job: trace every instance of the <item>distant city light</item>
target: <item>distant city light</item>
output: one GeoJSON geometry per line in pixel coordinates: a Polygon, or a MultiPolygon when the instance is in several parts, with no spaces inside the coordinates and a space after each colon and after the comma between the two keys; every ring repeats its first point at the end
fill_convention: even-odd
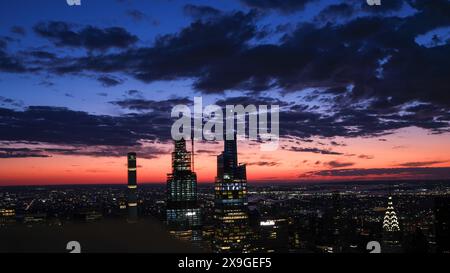
{"type": "Polygon", "coordinates": [[[275,224],[276,223],[272,220],[267,220],[269,221],[262,221],[260,222],[260,226],[274,226],[275,224]]]}

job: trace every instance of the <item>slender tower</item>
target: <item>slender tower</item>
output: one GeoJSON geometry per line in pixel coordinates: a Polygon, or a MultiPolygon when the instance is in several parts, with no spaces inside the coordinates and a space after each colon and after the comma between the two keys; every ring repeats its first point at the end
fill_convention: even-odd
{"type": "Polygon", "coordinates": [[[128,222],[133,223],[137,222],[138,217],[137,206],[137,172],[136,157],[136,153],[128,153],[127,160],[128,158],[128,222]]]}
{"type": "Polygon", "coordinates": [[[386,210],[383,222],[383,230],[386,232],[396,232],[400,231],[399,225],[396,213],[393,206],[392,198],[390,195],[388,198],[388,206],[386,210]]]}
{"type": "Polygon", "coordinates": [[[187,152],[186,141],[183,139],[175,142],[175,148],[172,154],[172,173],[168,174],[167,179],[167,211],[166,209],[168,227],[172,235],[182,240],[191,241],[195,243],[201,241],[201,212],[197,200],[197,178],[196,173],[192,171],[193,165],[193,160],[191,152],[187,152]]]}
{"type": "Polygon", "coordinates": [[[215,209],[214,216],[216,223],[213,248],[215,252],[229,252],[240,253],[247,252],[249,248],[248,239],[248,211],[246,165],[238,165],[236,135],[233,140],[225,140],[224,147],[224,152],[217,157],[217,175],[215,185],[215,209]]]}
{"type": "Polygon", "coordinates": [[[392,198],[390,195],[388,198],[388,204],[383,221],[383,226],[382,243],[383,253],[397,253],[401,251],[401,236],[399,224],[398,220],[393,204],[392,198]]]}

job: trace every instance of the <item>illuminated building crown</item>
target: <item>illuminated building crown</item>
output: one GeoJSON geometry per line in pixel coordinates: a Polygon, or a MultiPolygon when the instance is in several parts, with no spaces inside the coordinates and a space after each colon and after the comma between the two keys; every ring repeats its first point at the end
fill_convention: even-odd
{"type": "Polygon", "coordinates": [[[389,196],[388,201],[388,206],[386,211],[385,214],[383,222],[383,230],[389,232],[393,232],[400,231],[399,223],[397,217],[396,213],[393,206],[392,198],[393,197],[389,196]]]}

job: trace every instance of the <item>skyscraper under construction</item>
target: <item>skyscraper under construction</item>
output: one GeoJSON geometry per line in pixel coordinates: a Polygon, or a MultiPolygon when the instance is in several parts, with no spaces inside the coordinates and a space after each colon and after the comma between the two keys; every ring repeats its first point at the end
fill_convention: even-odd
{"type": "Polygon", "coordinates": [[[201,214],[197,199],[197,177],[195,172],[193,172],[193,154],[186,149],[186,141],[183,139],[175,142],[175,149],[172,153],[172,173],[168,174],[167,181],[167,207],[166,211],[167,217],[167,222],[170,232],[178,238],[189,241],[201,241],[201,214]]]}
{"type": "Polygon", "coordinates": [[[128,222],[132,223],[136,222],[138,217],[137,205],[137,172],[136,157],[136,153],[128,153],[127,159],[128,161],[128,222]]]}
{"type": "Polygon", "coordinates": [[[248,239],[248,234],[249,230],[248,223],[248,211],[246,166],[238,164],[237,147],[236,134],[233,140],[225,140],[224,151],[217,158],[217,176],[215,184],[215,212],[214,217],[216,222],[213,247],[216,252],[236,252],[238,253],[247,252],[249,248],[248,239]]]}

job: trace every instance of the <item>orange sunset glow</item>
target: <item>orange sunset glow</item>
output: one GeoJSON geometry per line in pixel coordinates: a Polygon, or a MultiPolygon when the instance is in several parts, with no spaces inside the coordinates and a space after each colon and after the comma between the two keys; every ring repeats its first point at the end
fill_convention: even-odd
{"type": "MultiPolygon", "coordinates": [[[[341,155],[330,155],[306,152],[298,152],[289,150],[291,145],[289,140],[281,140],[279,149],[273,152],[264,152],[259,150],[259,144],[243,141],[238,141],[239,160],[247,164],[249,183],[255,183],[266,181],[286,182],[293,181],[297,182],[342,180],[401,179],[428,179],[429,175],[410,174],[406,168],[404,173],[374,175],[374,174],[338,177],[331,175],[320,175],[315,172],[326,170],[355,169],[380,169],[393,168],[397,169],[409,167],[441,168],[450,167],[449,149],[446,150],[442,147],[450,147],[450,134],[437,135],[428,133],[424,130],[416,128],[406,128],[389,135],[377,138],[337,138],[333,140],[342,146],[332,147],[327,140],[316,140],[322,143],[319,147],[323,147],[343,154],[341,155]]],[[[126,183],[127,174],[126,165],[126,156],[120,157],[103,157],[54,155],[46,158],[30,158],[0,159],[1,185],[60,184],[93,184],[97,183],[116,184],[126,183]]],[[[223,148],[221,144],[210,144],[202,142],[195,144],[195,169],[200,183],[208,183],[214,181],[216,173],[216,157],[223,148]]],[[[140,158],[138,149],[138,182],[143,183],[165,183],[166,175],[170,170],[170,153],[151,159],[140,158]]],[[[172,143],[158,144],[171,152],[172,143]]]]}

